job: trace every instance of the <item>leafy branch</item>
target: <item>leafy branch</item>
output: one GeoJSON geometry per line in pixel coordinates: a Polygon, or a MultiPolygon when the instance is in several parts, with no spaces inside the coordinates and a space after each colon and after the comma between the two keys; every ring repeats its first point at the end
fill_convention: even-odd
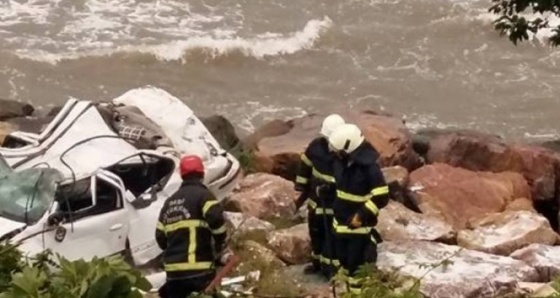
{"type": "Polygon", "coordinates": [[[550,15],[560,17],[560,2],[553,0],[492,0],[493,5],[489,8],[489,12],[493,13],[500,16],[494,22],[494,28],[499,32],[501,36],[507,35],[510,41],[516,45],[525,40],[529,40],[529,33],[535,34],[540,30],[547,28],[552,29],[553,35],[549,38],[549,42],[552,46],[556,46],[560,45],[560,25],[556,27],[551,26],[546,15],[550,15]],[[535,14],[540,17],[530,19],[527,17],[519,15],[527,12],[535,14]]]}

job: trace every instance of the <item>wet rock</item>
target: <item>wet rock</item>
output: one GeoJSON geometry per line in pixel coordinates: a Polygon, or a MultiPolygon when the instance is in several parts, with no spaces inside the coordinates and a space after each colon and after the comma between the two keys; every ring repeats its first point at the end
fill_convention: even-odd
{"type": "MultiPolygon", "coordinates": [[[[321,125],[325,115],[314,114],[286,121],[275,120],[260,128],[252,135],[247,138],[245,142],[249,148],[256,150],[263,166],[257,165],[259,171],[269,172],[286,178],[290,180],[294,179],[300,159],[300,155],[314,138],[318,137],[321,125]],[[263,160],[268,158],[268,162],[263,160]]],[[[419,156],[413,151],[411,136],[402,120],[392,116],[382,115],[372,111],[338,111],[343,117],[356,124],[361,128],[366,138],[380,153],[379,164],[384,167],[400,165],[408,169],[417,168],[421,163],[419,156]]]]}
{"type": "Polygon", "coordinates": [[[269,232],[275,229],[274,225],[268,222],[259,219],[253,216],[249,216],[245,214],[237,212],[224,212],[224,215],[228,229],[232,232],[235,231],[235,233],[244,234],[244,233],[257,231],[262,232],[269,232]]]}
{"type": "Polygon", "coordinates": [[[517,250],[533,243],[547,244],[551,245],[556,242],[558,235],[551,228],[547,219],[538,214],[528,211],[505,211],[507,212],[491,214],[472,223],[472,229],[459,231],[457,238],[457,245],[470,249],[501,255],[508,255],[517,250]]]}
{"type": "Polygon", "coordinates": [[[295,191],[293,183],[278,176],[265,173],[256,173],[245,177],[234,190],[230,198],[226,198],[225,207],[227,211],[239,212],[262,219],[268,219],[294,216],[296,210],[294,202],[298,195],[295,191]]]}
{"type": "Polygon", "coordinates": [[[431,164],[423,167],[411,173],[409,186],[413,189],[412,195],[420,210],[427,215],[441,218],[445,220],[457,229],[465,228],[469,219],[489,213],[500,212],[504,210],[508,204],[518,198],[525,198],[530,197],[530,189],[523,177],[519,174],[508,172],[503,173],[475,172],[443,164],[431,164]]]}
{"type": "Polygon", "coordinates": [[[509,257],[492,255],[481,252],[464,249],[460,247],[425,241],[405,241],[391,242],[387,241],[379,245],[379,256],[377,264],[380,270],[387,272],[392,272],[396,271],[403,276],[410,276],[416,278],[422,278],[420,291],[427,296],[433,298],[461,297],[470,298],[488,298],[515,292],[518,281],[537,281],[539,276],[535,269],[522,262],[509,257]],[[446,265],[437,265],[447,259],[451,262],[446,265]]]}
{"type": "Polygon", "coordinates": [[[31,133],[40,134],[48,124],[55,118],[51,117],[18,117],[7,120],[8,123],[12,124],[13,127],[17,127],[17,130],[31,133]]]}
{"type": "Polygon", "coordinates": [[[560,275],[560,246],[553,246],[542,244],[532,244],[514,252],[510,255],[512,258],[520,260],[535,268],[539,273],[542,281],[549,281],[560,275]]]}
{"type": "Polygon", "coordinates": [[[6,120],[18,117],[23,117],[32,115],[35,110],[32,105],[15,101],[3,99],[0,99],[0,121],[6,121],[6,120]]]}
{"type": "Polygon", "coordinates": [[[285,229],[272,232],[267,238],[269,245],[279,258],[290,264],[302,264],[310,261],[311,253],[311,248],[308,228],[307,224],[300,224],[288,229],[285,229]]]}
{"type": "Polygon", "coordinates": [[[214,115],[207,117],[201,117],[200,120],[224,150],[234,152],[241,150],[242,145],[240,140],[236,132],[234,127],[228,119],[221,115],[214,115]]]}
{"type": "Polygon", "coordinates": [[[440,135],[431,140],[427,157],[428,163],[445,163],[475,171],[486,171],[497,172],[510,171],[520,173],[525,177],[532,189],[532,199],[541,200],[554,198],[556,189],[556,183],[559,179],[556,170],[560,159],[551,151],[542,147],[526,145],[514,145],[506,144],[500,137],[476,132],[461,131],[440,135]]]}
{"type": "Polygon", "coordinates": [[[401,204],[390,200],[388,205],[380,211],[379,220],[377,228],[385,241],[410,240],[442,241],[448,243],[453,241],[455,237],[455,233],[451,225],[438,218],[433,218],[427,215],[413,212],[401,204]]]}

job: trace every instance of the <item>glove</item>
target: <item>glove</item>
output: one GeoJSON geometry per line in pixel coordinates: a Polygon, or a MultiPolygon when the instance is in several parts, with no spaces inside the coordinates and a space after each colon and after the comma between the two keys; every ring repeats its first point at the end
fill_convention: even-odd
{"type": "Polygon", "coordinates": [[[296,208],[296,212],[301,208],[307,199],[308,198],[308,194],[306,192],[302,192],[298,198],[296,199],[295,204],[296,208]]]}
{"type": "Polygon", "coordinates": [[[322,184],[316,187],[316,193],[317,197],[322,198],[328,197],[334,193],[335,189],[334,185],[330,184],[322,184]]]}
{"type": "Polygon", "coordinates": [[[355,214],[351,219],[349,224],[347,225],[352,229],[360,228],[362,225],[363,224],[361,219],[359,215],[357,214],[355,214]]]}
{"type": "Polygon", "coordinates": [[[229,249],[225,249],[221,254],[219,259],[219,263],[222,265],[225,265],[233,256],[233,252],[229,249]]]}

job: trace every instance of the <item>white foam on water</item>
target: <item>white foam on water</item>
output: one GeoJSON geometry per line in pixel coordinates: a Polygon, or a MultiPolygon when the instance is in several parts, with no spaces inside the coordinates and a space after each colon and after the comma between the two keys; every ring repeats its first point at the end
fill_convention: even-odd
{"type": "Polygon", "coordinates": [[[323,31],[332,25],[332,21],[326,16],[322,19],[310,19],[302,30],[291,32],[265,32],[251,36],[240,36],[239,32],[243,27],[243,14],[239,6],[217,6],[199,5],[194,9],[188,2],[171,0],[158,0],[146,2],[135,0],[86,0],[82,3],[65,0],[31,0],[19,3],[20,0],[0,0],[0,48],[15,54],[21,58],[54,64],[62,60],[69,60],[92,56],[97,57],[118,54],[148,54],[165,61],[180,60],[185,62],[185,55],[191,51],[197,50],[214,57],[234,52],[257,58],[294,53],[312,47],[323,31]]]}
{"type": "MultiPolygon", "coordinates": [[[[185,55],[190,51],[199,50],[213,58],[234,52],[259,59],[269,56],[292,54],[312,47],[319,38],[324,29],[330,28],[332,21],[327,17],[322,20],[310,20],[303,30],[280,37],[259,36],[247,39],[236,37],[232,38],[218,39],[211,37],[196,37],[185,40],[180,40],[158,45],[129,45],[112,47],[113,43],[98,43],[90,44],[99,48],[91,51],[81,52],[49,53],[43,50],[33,50],[23,49],[15,51],[19,57],[31,60],[55,64],[63,60],[69,60],[78,59],[86,56],[93,57],[109,56],[115,54],[132,54],[137,53],[154,55],[158,60],[169,61],[179,60],[186,63],[185,55]]],[[[271,36],[278,36],[277,33],[271,36]]]]}
{"type": "Polygon", "coordinates": [[[216,107],[216,112],[219,114],[227,114],[236,120],[234,125],[248,134],[254,132],[257,126],[266,123],[275,119],[284,119],[286,120],[305,116],[307,113],[302,107],[290,106],[268,105],[261,102],[251,101],[246,102],[229,104],[216,107]]]}

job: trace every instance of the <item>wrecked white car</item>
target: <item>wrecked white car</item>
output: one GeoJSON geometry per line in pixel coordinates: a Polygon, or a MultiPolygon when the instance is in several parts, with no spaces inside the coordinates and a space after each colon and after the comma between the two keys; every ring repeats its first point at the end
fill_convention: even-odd
{"type": "Polygon", "coordinates": [[[32,253],[49,249],[70,259],[101,257],[124,252],[138,265],[146,264],[161,253],[155,242],[154,233],[160,208],[166,199],[179,188],[181,181],[177,168],[180,155],[195,153],[202,157],[206,168],[205,184],[221,199],[236,185],[240,170],[238,161],[222,149],[190,109],[179,100],[162,90],[148,87],[130,91],[110,103],[96,104],[86,101],[70,100],[40,133],[18,132],[12,133],[1,148],[0,153],[15,172],[6,174],[4,179],[0,179],[0,238],[9,238],[15,241],[25,239],[21,248],[32,253]],[[38,185],[37,191],[31,190],[30,185],[38,185]],[[28,175],[34,179],[20,179],[28,175]],[[9,192],[17,189],[15,196],[9,192]]]}

